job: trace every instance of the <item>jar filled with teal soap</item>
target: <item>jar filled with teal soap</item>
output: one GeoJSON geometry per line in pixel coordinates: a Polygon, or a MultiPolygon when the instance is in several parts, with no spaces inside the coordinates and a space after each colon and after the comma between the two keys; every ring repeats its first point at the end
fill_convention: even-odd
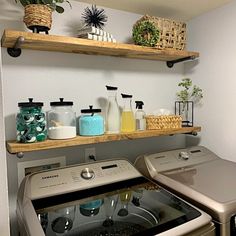
{"type": "Polygon", "coordinates": [[[18,106],[20,110],[17,114],[16,118],[17,140],[18,142],[25,143],[30,143],[42,141],[46,140],[47,134],[46,117],[44,112],[42,111],[43,103],[41,102],[35,102],[34,103],[33,98],[29,98],[29,102],[22,102],[18,103],[18,106]]]}
{"type": "Polygon", "coordinates": [[[101,113],[101,109],[93,109],[93,106],[91,105],[90,104],[89,109],[82,109],[81,112],[82,114],[79,119],[79,134],[82,136],[90,136],[103,135],[104,133],[104,118],[98,113],[101,113]]]}

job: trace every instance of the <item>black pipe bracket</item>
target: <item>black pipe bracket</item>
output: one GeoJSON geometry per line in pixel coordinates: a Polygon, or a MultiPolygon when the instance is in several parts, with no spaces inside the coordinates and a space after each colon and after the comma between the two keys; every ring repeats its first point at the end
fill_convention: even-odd
{"type": "Polygon", "coordinates": [[[21,37],[18,37],[13,47],[11,48],[7,48],[7,51],[10,56],[15,57],[19,57],[21,54],[21,46],[24,41],[25,40],[23,36],[19,36],[21,37]]]}
{"type": "Polygon", "coordinates": [[[195,56],[190,56],[188,57],[182,58],[170,61],[168,61],[166,62],[167,66],[167,67],[171,68],[175,65],[174,64],[185,61],[197,59],[196,58],[195,56]]]}

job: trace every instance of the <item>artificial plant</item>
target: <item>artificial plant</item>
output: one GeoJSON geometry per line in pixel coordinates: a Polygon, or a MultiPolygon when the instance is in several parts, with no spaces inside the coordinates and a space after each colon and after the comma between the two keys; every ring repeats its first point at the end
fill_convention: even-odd
{"type": "Polygon", "coordinates": [[[177,91],[177,96],[178,100],[185,102],[189,101],[198,102],[203,98],[203,92],[201,88],[197,86],[192,84],[192,80],[189,78],[185,78],[177,85],[183,89],[178,92],[177,91]]]}

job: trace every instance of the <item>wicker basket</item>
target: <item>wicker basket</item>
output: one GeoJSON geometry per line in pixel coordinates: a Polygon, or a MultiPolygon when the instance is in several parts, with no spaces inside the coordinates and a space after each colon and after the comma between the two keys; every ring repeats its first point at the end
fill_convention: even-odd
{"type": "Polygon", "coordinates": [[[152,130],[169,129],[174,129],[181,128],[182,126],[182,120],[181,116],[175,115],[165,115],[159,116],[150,115],[146,116],[146,129],[148,130],[152,130]]]}
{"type": "MultiPolygon", "coordinates": [[[[134,27],[142,21],[149,21],[153,23],[159,31],[159,39],[156,45],[156,48],[161,49],[165,49],[169,48],[179,50],[184,50],[186,46],[186,23],[174,21],[174,20],[157,17],[153,16],[145,15],[135,23],[134,27]]],[[[145,32],[142,33],[145,34],[145,32]]]]}
{"type": "Polygon", "coordinates": [[[45,27],[48,31],[51,27],[52,21],[52,9],[49,7],[45,5],[39,4],[31,4],[25,6],[25,15],[23,20],[26,25],[29,29],[31,29],[35,27],[45,27]]]}

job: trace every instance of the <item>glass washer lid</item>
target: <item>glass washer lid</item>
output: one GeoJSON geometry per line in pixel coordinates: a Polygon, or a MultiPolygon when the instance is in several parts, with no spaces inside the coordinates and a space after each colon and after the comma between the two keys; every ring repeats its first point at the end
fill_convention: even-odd
{"type": "Polygon", "coordinates": [[[191,220],[201,215],[198,211],[160,187],[156,184],[149,181],[143,177],[132,179],[119,182],[94,188],[72,193],[55,196],[49,198],[34,200],[33,203],[39,220],[46,236],[78,236],[103,236],[107,235],[111,236],[126,235],[153,235],[167,230],[191,220]]]}

